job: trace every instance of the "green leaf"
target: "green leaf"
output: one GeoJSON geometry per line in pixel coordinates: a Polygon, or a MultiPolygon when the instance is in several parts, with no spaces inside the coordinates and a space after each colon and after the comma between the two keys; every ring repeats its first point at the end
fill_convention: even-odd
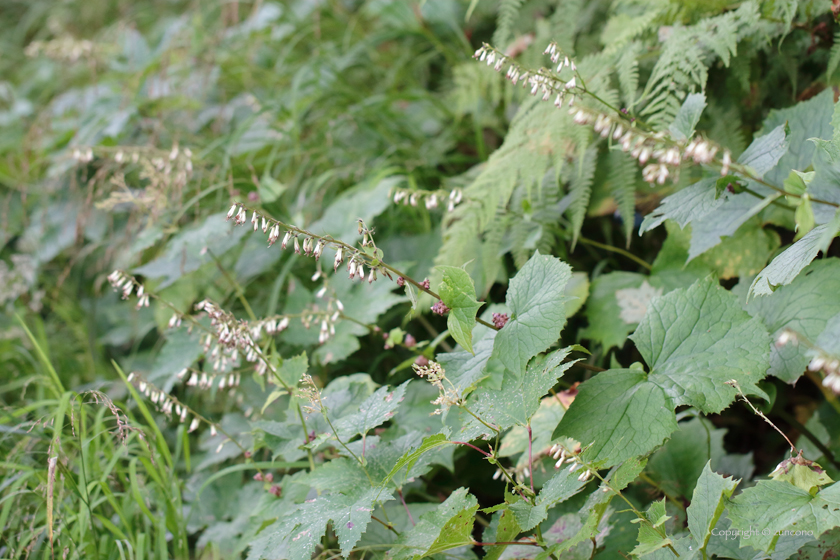
{"type": "MultiPolygon", "coordinates": [[[[556,380],[572,366],[574,362],[563,362],[570,352],[571,348],[564,348],[548,354],[535,357],[528,366],[524,374],[518,377],[505,376],[501,389],[497,390],[487,387],[481,387],[474,392],[468,401],[468,406],[471,411],[486,422],[495,425],[498,430],[504,430],[515,425],[526,426],[539,407],[541,398],[556,384],[556,380]]],[[[469,440],[474,439],[482,434],[491,434],[490,429],[474,419],[462,429],[459,437],[469,440]]]]}
{"type": "Polygon", "coordinates": [[[642,556],[650,553],[656,550],[673,544],[672,540],[667,537],[663,537],[660,531],[664,534],[664,530],[659,527],[668,519],[665,508],[665,497],[662,500],[653,502],[645,513],[645,517],[651,523],[639,523],[638,546],[631,552],[635,555],[642,556]]]}
{"type": "Polygon", "coordinates": [[[476,499],[463,487],[454,492],[434,510],[423,515],[417,520],[417,524],[409,531],[401,534],[390,551],[393,560],[419,559],[472,543],[471,533],[474,522],[474,516],[479,507],[476,499]]]}
{"type": "Polygon", "coordinates": [[[555,430],[552,437],[570,437],[580,442],[585,448],[584,456],[587,461],[607,460],[606,466],[614,465],[636,456],[645,455],[662,443],[678,427],[671,404],[662,388],[648,381],[645,373],[638,370],[620,369],[603,372],[582,383],[574,401],[555,430]]]}
{"type": "Polygon", "coordinates": [[[833,134],[831,123],[834,101],[832,92],[827,90],[810,99],[780,110],[771,110],[757,135],[767,135],[767,131],[775,131],[787,124],[788,130],[786,137],[788,148],[772,169],[765,172],[764,179],[772,184],[781,185],[788,176],[791,170],[806,170],[813,163],[816,146],[807,140],[814,137],[830,140],[833,134]]]}
{"type": "Polygon", "coordinates": [[[710,462],[717,469],[724,454],[723,441],[726,430],[716,428],[706,419],[696,416],[678,423],[678,431],[674,433],[670,440],[653,454],[648,462],[647,473],[662,491],[672,496],[691,500],[697,481],[701,476],[705,465],[710,462]]]}
{"type": "Polygon", "coordinates": [[[296,386],[302,377],[308,370],[309,364],[306,352],[305,351],[300,354],[291,358],[287,358],[283,360],[278,369],[278,373],[283,380],[290,386],[296,386]]]}
{"type": "Polygon", "coordinates": [[[424,438],[421,445],[415,449],[405,453],[397,462],[388,474],[378,486],[383,489],[404,466],[406,468],[406,472],[410,472],[413,467],[424,453],[441,446],[450,445],[447,435],[443,433],[439,433],[424,438]]]}
{"type": "Polygon", "coordinates": [[[345,416],[333,424],[340,438],[347,439],[359,434],[365,434],[394,416],[394,412],[404,397],[406,388],[410,381],[409,380],[392,390],[387,385],[380,388],[366,399],[360,406],[358,411],[345,416]]]}
{"type": "Polygon", "coordinates": [[[603,372],[583,383],[575,400],[554,432],[553,437],[568,436],[578,441],[586,448],[585,455],[589,461],[608,460],[609,466],[638,455],[645,455],[665,440],[677,427],[673,411],[677,406],[689,404],[707,413],[719,412],[735,399],[736,390],[725,382],[735,378],[746,393],[765,395],[755,384],[762,379],[767,368],[767,345],[769,338],[762,324],[739,309],[736,296],[709,280],[702,280],[685,289],[680,289],[653,300],[644,319],[632,337],[638,349],[650,367],[650,374],[634,369],[603,372]],[[605,410],[604,402],[611,403],[605,410]]]}
{"type": "Polygon", "coordinates": [[[336,493],[318,496],[302,504],[286,504],[283,514],[272,524],[265,528],[255,540],[250,543],[251,549],[248,556],[249,560],[280,557],[293,558],[309,558],[325,533],[327,525],[330,521],[338,539],[343,556],[347,558],[369,523],[375,504],[392,498],[390,493],[381,494],[377,489],[369,487],[348,495],[336,493]]]}
{"type": "MultiPolygon", "coordinates": [[[[748,295],[753,296],[769,295],[779,287],[790,284],[808,264],[812,262],[822,248],[822,242],[829,230],[829,223],[815,228],[774,258],[772,262],[757,275],[751,284],[748,295]]],[[[837,224],[840,230],[840,220],[837,224]]]]}
{"type": "MultiPolygon", "coordinates": [[[[752,315],[761,318],[774,339],[784,329],[791,329],[811,340],[815,340],[825,328],[827,321],[840,312],[840,298],[836,297],[840,290],[840,259],[828,258],[815,261],[808,266],[789,284],[776,289],[772,294],[751,299],[745,308],[752,315]]],[[[770,352],[770,367],[766,374],[775,376],[791,384],[802,375],[810,358],[806,354],[806,350],[803,345],[789,344],[778,347],[768,341],[770,352]]]]}
{"type": "Polygon", "coordinates": [[[621,309],[616,298],[616,292],[623,289],[639,288],[646,276],[640,274],[620,271],[616,271],[598,277],[592,282],[591,293],[584,313],[589,323],[581,332],[581,337],[602,344],[606,352],[613,347],[620,347],[624,345],[627,337],[636,327],[636,323],[628,323],[620,318],[621,309]]]}
{"type": "Polygon", "coordinates": [[[576,314],[583,306],[589,295],[590,284],[586,272],[574,272],[566,285],[565,292],[566,297],[565,308],[565,314],[567,318],[576,314]]]}
{"type": "Polygon", "coordinates": [[[730,404],[736,396],[736,390],[725,382],[735,379],[746,393],[764,395],[756,384],[764,377],[768,364],[768,333],[761,323],[738,308],[737,297],[710,280],[697,281],[688,289],[676,290],[652,302],[647,314],[637,330],[631,337],[650,368],[649,380],[663,389],[674,406],[689,404],[706,413],[717,413],[730,404]]]}
{"type": "Polygon", "coordinates": [[[549,347],[557,341],[565,321],[564,289],[571,276],[571,268],[557,258],[536,253],[510,282],[505,302],[511,311],[510,321],[496,335],[493,351],[487,366],[488,373],[499,375],[505,371],[516,377],[521,376],[531,358],[549,347]]]}
{"type": "Polygon", "coordinates": [[[470,353],[474,353],[472,345],[472,330],[476,323],[475,318],[478,310],[483,304],[477,301],[473,281],[467,272],[463,269],[449,266],[441,266],[442,280],[439,289],[439,294],[443,302],[450,310],[447,321],[449,332],[458,343],[470,353]]]}
{"type": "Polygon", "coordinates": [[[768,133],[756,138],[738,159],[738,162],[749,167],[755,172],[758,177],[762,177],[768,172],[774,168],[780,160],[788,151],[788,143],[786,140],[787,124],[783,123],[778,125],[768,133]]]}
{"type": "Polygon", "coordinates": [[[542,488],[536,498],[536,503],[533,505],[523,500],[509,506],[522,530],[529,531],[535,527],[547,517],[548,510],[558,503],[566,500],[582,490],[586,483],[578,480],[581,470],[571,473],[568,468],[561,468],[542,488]]]}
{"type": "Polygon", "coordinates": [[[799,531],[811,531],[815,537],[832,528],[840,525],[840,485],[834,484],[825,488],[813,496],[808,492],[785,481],[761,480],[754,487],[746,489],[732,500],[728,507],[727,513],[732,522],[732,528],[744,532],[750,529],[760,528],[759,534],[752,533],[748,541],[742,537],[742,545],[746,544],[766,552],[772,551],[778,538],[777,532],[786,530],[799,531]]]}
{"type": "Polygon", "coordinates": [[[680,141],[686,140],[692,136],[698,121],[706,105],[706,99],[704,93],[693,93],[687,95],[675,118],[673,123],[669,126],[669,130],[673,139],[680,141]]]}
{"type": "Polygon", "coordinates": [[[258,190],[261,204],[270,204],[279,198],[287,189],[287,187],[269,175],[265,174],[259,181],[258,190]]]}
{"type": "Polygon", "coordinates": [[[696,542],[700,543],[704,551],[708,544],[713,529],[724,510],[726,503],[726,499],[729,499],[740,481],[736,479],[725,478],[713,472],[708,461],[695,487],[690,506],[686,510],[689,529],[696,542]]]}
{"type": "Polygon", "coordinates": [[[476,342],[473,353],[459,351],[437,354],[436,359],[445,369],[447,378],[461,397],[469,395],[478,383],[488,375],[483,371],[492,353],[496,331],[492,331],[476,342]]]}
{"type": "Polygon", "coordinates": [[[801,489],[804,490],[815,496],[820,487],[834,482],[820,465],[813,461],[808,460],[803,457],[801,449],[798,455],[785,460],[780,463],[770,476],[773,480],[786,481],[801,489]]]}
{"type": "MultiPolygon", "coordinates": [[[[495,512],[489,528],[482,535],[483,542],[512,542],[522,531],[513,512],[506,506],[500,511],[495,512]]],[[[498,560],[508,547],[508,545],[499,545],[484,548],[485,552],[484,560],[498,560]]]]}

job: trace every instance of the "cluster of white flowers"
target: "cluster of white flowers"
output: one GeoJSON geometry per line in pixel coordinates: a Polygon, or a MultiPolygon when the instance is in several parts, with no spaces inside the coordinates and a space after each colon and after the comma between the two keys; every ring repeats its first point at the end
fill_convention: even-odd
{"type": "MultiPolygon", "coordinates": [[[[159,389],[144,379],[138,374],[133,372],[128,375],[127,381],[135,386],[140,393],[149,398],[158,410],[164,413],[167,417],[171,417],[173,413],[182,423],[186,422],[189,416],[189,411],[187,407],[181,404],[178,400],[167,393],[159,389]]],[[[191,431],[198,427],[197,423],[194,428],[191,424],[191,431]]],[[[196,423],[198,419],[193,419],[192,423],[196,423]]]]}
{"type": "MultiPolygon", "coordinates": [[[[322,256],[324,249],[329,247],[335,251],[334,266],[334,272],[346,260],[350,280],[355,278],[364,279],[366,275],[365,265],[370,266],[367,259],[363,253],[331,239],[320,237],[302,230],[294,226],[287,226],[275,220],[265,217],[253,209],[250,221],[255,232],[260,229],[268,235],[269,246],[273,245],[280,237],[281,231],[285,231],[280,248],[285,249],[291,240],[295,253],[313,257],[317,260],[322,256]]],[[[243,205],[237,202],[232,205],[227,215],[227,220],[234,220],[235,225],[241,225],[247,222],[249,210],[243,205]]],[[[367,279],[370,284],[377,279],[380,273],[392,279],[391,274],[381,264],[371,267],[367,272],[367,279]]],[[[367,229],[360,220],[359,233],[363,235],[363,246],[372,245],[372,230],[367,229]]]]}
{"type": "MultiPolygon", "coordinates": [[[[186,423],[189,419],[188,433],[196,431],[202,423],[202,419],[190,411],[188,407],[179,401],[178,399],[159,389],[136,373],[133,372],[129,374],[127,379],[136,389],[150,400],[157,410],[161,412],[169,418],[173,416],[177,417],[180,423],[186,423]]],[[[210,432],[211,436],[217,436],[217,428],[215,424],[207,422],[210,428],[210,432]]],[[[216,453],[219,453],[227,440],[225,440],[216,447],[216,453]]]]}
{"type": "Polygon", "coordinates": [[[556,44],[552,42],[544,52],[550,56],[553,63],[560,61],[557,67],[557,76],[549,75],[547,71],[542,70],[534,72],[523,69],[509,57],[486,44],[479,48],[474,54],[474,58],[487,64],[499,72],[507,65],[509,65],[505,77],[514,85],[521,81],[524,89],[530,86],[531,95],[542,94],[542,101],[549,101],[554,94],[554,105],[560,107],[565,101],[566,96],[570,95],[568,103],[570,107],[574,104],[575,94],[580,92],[576,66],[568,57],[563,55],[556,44]],[[572,75],[570,79],[560,78],[559,74],[566,68],[570,68],[572,75]],[[559,61],[562,55],[564,60],[559,61]]]}
{"type": "Polygon", "coordinates": [[[250,326],[246,320],[237,320],[232,313],[228,312],[209,300],[204,300],[195,305],[196,311],[204,311],[210,319],[211,327],[214,331],[213,335],[209,333],[203,337],[203,343],[206,356],[213,361],[213,371],[221,371],[226,369],[228,364],[237,365],[241,353],[245,360],[252,363],[260,360],[260,355],[251,333],[250,326]]]}
{"type": "Polygon", "coordinates": [[[126,299],[132,295],[135,292],[138,299],[136,306],[137,310],[143,307],[148,307],[150,301],[149,294],[145,293],[144,286],[138,282],[135,278],[119,270],[114,270],[107,278],[115,291],[122,291],[122,299],[126,299]]]}
{"type": "Polygon", "coordinates": [[[646,132],[633,125],[633,119],[620,115],[610,115],[574,105],[575,95],[586,91],[580,84],[575,63],[562,53],[556,44],[552,41],[543,53],[550,56],[552,63],[558,63],[556,76],[544,69],[534,72],[523,69],[508,57],[485,44],[475,52],[474,58],[493,66],[499,72],[508,63],[507,77],[514,85],[522,79],[524,88],[530,85],[532,96],[542,91],[542,99],[547,102],[555,94],[554,103],[558,108],[562,106],[566,96],[570,97],[568,104],[574,122],[583,125],[592,125],[595,132],[618,143],[623,151],[627,152],[643,166],[643,178],[650,183],[663,184],[670,177],[675,177],[682,161],[691,160],[698,164],[708,164],[713,162],[717,154],[722,151],[720,162],[722,176],[728,174],[732,163],[731,154],[728,150],[722,150],[707,139],[697,138],[690,141],[677,141],[667,136],[664,132],[654,133],[646,132]],[[569,68],[574,75],[570,79],[560,78],[560,73],[569,68]]]}
{"type": "Polygon", "coordinates": [[[582,468],[586,469],[579,475],[578,480],[584,482],[591,478],[592,472],[583,462],[580,457],[579,451],[569,451],[563,445],[555,444],[549,451],[549,455],[556,460],[555,467],[557,470],[564,464],[570,464],[569,472],[573,473],[582,468]]]}
{"type": "MultiPolygon", "coordinates": [[[[643,176],[646,182],[662,184],[671,176],[676,173],[682,161],[691,160],[698,164],[710,164],[721,149],[708,140],[696,138],[687,143],[672,140],[664,132],[648,133],[631,126],[626,119],[601,113],[595,113],[585,108],[578,107],[570,110],[575,123],[586,125],[592,124],[595,131],[603,137],[610,137],[619,144],[622,150],[628,153],[643,166],[643,176]]],[[[724,149],[722,158],[721,175],[728,174],[731,163],[731,153],[724,149]]]]}
{"type": "Polygon", "coordinates": [[[402,203],[416,207],[422,201],[426,209],[435,209],[444,204],[449,212],[453,211],[455,207],[462,201],[463,194],[460,188],[456,188],[450,191],[442,190],[433,191],[402,189],[396,189],[392,195],[393,202],[396,204],[402,203]]]}
{"type": "Polygon", "coordinates": [[[82,59],[93,59],[97,49],[96,45],[92,42],[88,40],[79,40],[69,36],[64,36],[59,38],[47,41],[34,41],[28,44],[24,51],[27,57],[36,57],[42,55],[59,62],[74,63],[82,59]]]}
{"type": "Polygon", "coordinates": [[[840,395],[840,359],[834,356],[828,354],[816,348],[815,353],[808,365],[808,369],[813,372],[822,371],[824,375],[823,381],[823,385],[840,395]]]}
{"type": "Polygon", "coordinates": [[[241,374],[232,372],[226,373],[212,373],[210,374],[189,368],[184,368],[176,375],[180,379],[187,379],[186,385],[200,388],[201,389],[209,389],[215,386],[220,390],[227,389],[232,391],[239,386],[241,379],[241,374]]]}

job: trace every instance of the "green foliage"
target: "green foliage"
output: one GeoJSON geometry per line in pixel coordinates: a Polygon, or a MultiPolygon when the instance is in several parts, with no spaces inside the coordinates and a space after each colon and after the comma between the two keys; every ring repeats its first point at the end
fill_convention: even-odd
{"type": "Polygon", "coordinates": [[[246,1],[232,2],[31,0],[0,7],[0,327],[0,558],[191,559],[596,559],[821,558],[838,547],[839,499],[840,287],[840,104],[835,103],[840,34],[829,1],[795,0],[502,0],[246,1]]]}

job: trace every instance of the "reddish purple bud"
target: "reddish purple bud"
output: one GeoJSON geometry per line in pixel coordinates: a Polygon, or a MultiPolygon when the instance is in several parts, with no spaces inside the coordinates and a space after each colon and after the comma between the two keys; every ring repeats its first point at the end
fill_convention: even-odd
{"type": "Polygon", "coordinates": [[[259,472],[255,474],[253,478],[256,481],[263,481],[264,479],[263,474],[259,472]]]}
{"type": "Polygon", "coordinates": [[[428,290],[429,288],[430,290],[430,282],[428,278],[425,278],[421,284],[422,287],[428,290]]]}
{"type": "Polygon", "coordinates": [[[506,314],[494,313],[492,315],[492,321],[495,327],[499,329],[503,328],[508,321],[510,317],[506,314]]]}
{"type": "Polygon", "coordinates": [[[254,191],[252,191],[248,193],[248,198],[250,202],[256,202],[259,200],[259,196],[258,192],[254,191]]]}
{"type": "Polygon", "coordinates": [[[414,347],[416,344],[416,339],[410,334],[406,334],[404,338],[404,345],[408,348],[414,347]]]}
{"type": "Polygon", "coordinates": [[[431,308],[432,312],[438,315],[445,315],[450,309],[441,301],[437,301],[431,308]]]}
{"type": "Polygon", "coordinates": [[[274,497],[280,498],[282,493],[282,489],[280,486],[276,485],[272,485],[269,491],[272,494],[276,496],[274,497]]]}
{"type": "Polygon", "coordinates": [[[264,477],[264,479],[265,481],[270,483],[273,482],[274,478],[272,473],[267,473],[264,477]]]}
{"type": "Polygon", "coordinates": [[[405,279],[402,277],[398,277],[396,282],[399,287],[404,287],[405,285],[405,279]]]}
{"type": "Polygon", "coordinates": [[[252,455],[253,454],[249,451],[245,451],[244,454],[244,455],[246,459],[250,459],[252,455]]]}
{"type": "Polygon", "coordinates": [[[422,367],[428,365],[429,361],[425,356],[421,355],[416,358],[414,363],[419,366],[422,367]]]}

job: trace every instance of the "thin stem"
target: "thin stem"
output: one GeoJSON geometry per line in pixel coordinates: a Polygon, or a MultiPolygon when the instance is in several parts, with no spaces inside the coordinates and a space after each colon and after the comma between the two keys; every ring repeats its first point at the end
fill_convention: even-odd
{"type": "MultiPolygon", "coordinates": [[[[307,445],[309,442],[309,434],[308,430],[299,402],[296,402],[296,409],[301,423],[303,428],[306,441],[307,445]]],[[[313,454],[311,449],[307,446],[307,455],[310,466],[310,472],[313,472],[315,469],[315,464],[313,454]]]]}
{"type": "Polygon", "coordinates": [[[492,456],[491,454],[479,448],[472,444],[467,442],[457,441],[450,441],[449,443],[466,446],[471,448],[481,453],[486,457],[491,458],[492,456]]]}
{"type": "Polygon", "coordinates": [[[680,509],[684,511],[685,507],[682,502],[678,500],[670,494],[659,484],[648,476],[646,473],[642,472],[639,476],[639,478],[660,492],[670,501],[676,506],[680,509]]]}
{"type": "Polygon", "coordinates": [[[375,516],[371,515],[371,519],[381,524],[389,530],[396,534],[398,536],[400,536],[400,532],[395,529],[392,524],[388,523],[385,522],[379,519],[375,516]]]}
{"type": "Polygon", "coordinates": [[[250,306],[239,283],[233,278],[231,276],[215,255],[207,248],[207,253],[211,256],[218,269],[233,288],[251,320],[256,321],[257,317],[250,306]]]}
{"type": "Polygon", "coordinates": [[[471,544],[474,546],[478,546],[485,547],[489,546],[510,545],[540,546],[538,543],[530,541],[509,541],[487,542],[479,542],[473,541],[471,544]]]}
{"type": "Polygon", "coordinates": [[[751,403],[744,394],[736,381],[733,380],[726,383],[736,389],[738,398],[739,397],[752,409],[755,414],[759,416],[779,433],[788,443],[791,449],[791,454],[795,455],[797,453],[797,449],[791,441],[780,428],[779,428],[751,403]]]}
{"type": "MultiPolygon", "coordinates": [[[[286,223],[261,213],[256,214],[271,224],[276,225],[293,234],[306,236],[317,240],[323,244],[349,251],[350,255],[358,260],[364,260],[368,266],[372,266],[384,269],[402,278],[420,290],[440,301],[440,296],[403,272],[377,258],[371,256],[353,246],[329,236],[321,236],[304,229],[286,223]]],[[[494,330],[499,330],[492,324],[477,317],[476,322],[494,330]]],[[[255,209],[244,204],[236,203],[239,207],[243,208],[249,213],[254,213],[255,209]]]]}
{"type": "Polygon", "coordinates": [[[586,244],[605,250],[614,252],[632,260],[644,268],[649,271],[653,268],[651,265],[637,256],[621,248],[605,244],[581,236],[577,239],[582,243],[586,244]]]}
{"type": "Polygon", "coordinates": [[[397,487],[397,492],[401,502],[406,512],[410,522],[414,527],[416,524],[410,511],[405,500],[401,489],[397,487]]]}
{"type": "Polygon", "coordinates": [[[527,426],[528,440],[528,464],[530,480],[531,492],[536,494],[534,487],[533,474],[533,466],[532,443],[532,431],[531,426],[529,421],[527,426]]]}

